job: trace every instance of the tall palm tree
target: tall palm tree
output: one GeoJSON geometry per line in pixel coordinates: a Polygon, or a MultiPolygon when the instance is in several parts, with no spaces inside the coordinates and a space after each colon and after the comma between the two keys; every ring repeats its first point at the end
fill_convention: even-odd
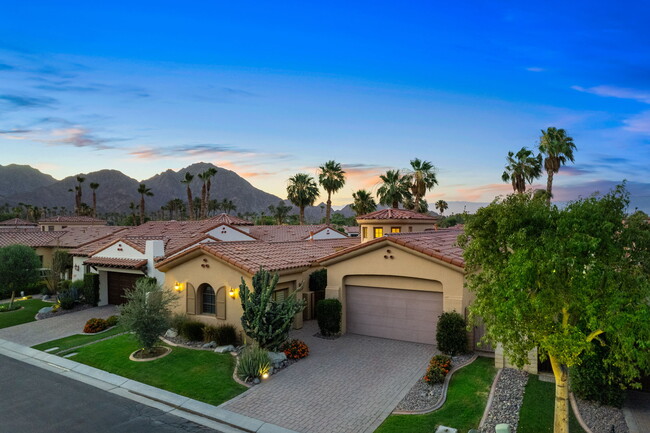
{"type": "Polygon", "coordinates": [[[130,202],[129,208],[131,211],[131,218],[132,224],[133,226],[137,225],[136,211],[139,207],[139,205],[137,205],[133,202],[130,202]]]}
{"type": "Polygon", "coordinates": [[[213,167],[211,167],[206,170],[207,175],[206,188],[206,193],[204,213],[203,219],[207,217],[208,204],[210,200],[210,193],[212,182],[212,177],[214,177],[217,173],[217,169],[213,167]]]}
{"type": "Polygon", "coordinates": [[[354,201],[351,207],[355,213],[357,217],[364,215],[368,213],[373,212],[377,209],[377,205],[371,193],[365,189],[361,189],[353,193],[352,196],[354,201]]]}
{"type": "Polygon", "coordinates": [[[318,187],[314,179],[309,175],[305,173],[298,173],[289,179],[287,189],[288,199],[295,205],[299,207],[299,217],[300,225],[304,225],[304,208],[307,206],[312,206],[319,195],[318,187]]]}
{"type": "MultiPolygon", "coordinates": [[[[77,184],[74,189],[75,193],[75,211],[76,215],[80,216],[80,211],[82,200],[82,184],[85,180],[86,178],[82,176],[78,175],[76,177],[77,184]]],[[[71,189],[68,191],[72,191],[71,189]]]]}
{"type": "Polygon", "coordinates": [[[189,219],[192,220],[194,219],[194,211],[193,200],[192,196],[191,183],[195,176],[188,172],[186,172],[184,178],[180,182],[186,185],[186,190],[188,202],[189,215],[189,219]]]}
{"type": "Polygon", "coordinates": [[[446,201],[442,200],[438,200],[435,204],[435,208],[439,211],[441,215],[445,213],[443,212],[448,209],[448,204],[446,201]]]}
{"type": "Polygon", "coordinates": [[[96,190],[98,189],[100,185],[99,183],[92,182],[88,185],[92,191],[92,204],[93,202],[92,209],[92,214],[93,218],[96,218],[97,201],[96,200],[96,190]]]}
{"type": "Polygon", "coordinates": [[[319,183],[328,194],[328,198],[326,204],[326,224],[330,225],[331,209],[331,196],[342,188],[345,183],[345,171],[342,170],[341,164],[333,160],[329,160],[323,165],[319,167],[319,183]]]}
{"type": "Polygon", "coordinates": [[[541,174],[542,158],[541,154],[534,156],[532,151],[523,146],[515,155],[512,151],[508,151],[507,164],[502,175],[503,182],[511,182],[513,187],[513,191],[520,193],[525,192],[526,187],[526,183],[532,183],[534,179],[538,178],[541,174]]]}
{"type": "Polygon", "coordinates": [[[140,224],[144,224],[145,220],[145,196],[152,196],[154,195],[150,188],[146,187],[146,185],[144,184],[140,184],[137,191],[141,195],[140,204],[140,224]]]}
{"type": "Polygon", "coordinates": [[[563,129],[558,129],[554,127],[549,127],[546,131],[542,130],[542,134],[540,138],[539,149],[544,158],[544,167],[547,173],[547,201],[549,204],[552,197],[552,187],[554,174],[559,172],[560,167],[566,164],[567,160],[574,162],[574,157],[573,153],[576,148],[572,137],[568,136],[567,132],[563,129]]]}
{"type": "Polygon", "coordinates": [[[268,206],[270,213],[276,220],[278,225],[283,225],[288,215],[292,208],[291,206],[287,206],[283,201],[279,201],[277,206],[272,205],[268,206]]]}
{"type": "Polygon", "coordinates": [[[426,193],[438,184],[435,168],[431,162],[416,158],[410,161],[411,170],[408,176],[410,184],[410,190],[413,196],[413,201],[412,201],[414,209],[419,212],[426,212],[426,209],[422,210],[421,202],[426,193]]]}
{"type": "Polygon", "coordinates": [[[380,204],[393,206],[392,208],[397,209],[400,203],[412,197],[409,190],[410,186],[410,181],[408,176],[402,176],[399,170],[389,170],[384,174],[379,176],[383,183],[378,189],[377,193],[380,200],[380,204]]]}
{"type": "Polygon", "coordinates": [[[236,211],[237,207],[232,200],[224,199],[220,202],[219,206],[221,209],[229,215],[231,211],[236,211]]]}

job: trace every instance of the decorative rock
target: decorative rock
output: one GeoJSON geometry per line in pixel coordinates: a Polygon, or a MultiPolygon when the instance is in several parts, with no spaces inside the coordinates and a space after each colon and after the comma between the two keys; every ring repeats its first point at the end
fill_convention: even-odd
{"type": "Polygon", "coordinates": [[[609,406],[604,406],[594,402],[586,401],[576,398],[576,402],[582,418],[586,425],[595,433],[609,433],[613,431],[617,433],[629,433],[630,431],[625,421],[624,415],[621,409],[609,406]]]}
{"type": "Polygon", "coordinates": [[[227,345],[225,346],[219,346],[214,349],[214,352],[219,353],[233,352],[236,350],[234,346],[232,345],[227,345]]]}
{"type": "Polygon", "coordinates": [[[164,335],[165,338],[175,338],[178,336],[178,332],[175,330],[171,328],[169,329],[168,329],[164,335]]]}
{"type": "Polygon", "coordinates": [[[216,342],[212,341],[211,342],[203,344],[201,348],[208,349],[216,348],[216,342]]]}
{"type": "Polygon", "coordinates": [[[449,427],[444,426],[440,425],[436,430],[436,433],[457,433],[458,431],[457,429],[449,427]]]}
{"type": "Polygon", "coordinates": [[[273,366],[278,368],[281,367],[283,362],[287,360],[287,358],[284,352],[269,352],[268,355],[270,361],[273,366]]]}
{"type": "Polygon", "coordinates": [[[53,307],[42,307],[38,312],[39,314],[43,313],[43,314],[52,312],[53,307]]]}
{"type": "Polygon", "coordinates": [[[499,424],[509,424],[511,431],[517,431],[520,409],[523,402],[523,397],[526,384],[528,380],[528,373],[518,370],[505,367],[502,371],[496,386],[491,407],[490,407],[484,424],[480,430],[484,433],[491,433],[495,431],[495,427],[499,424]]]}
{"type": "Polygon", "coordinates": [[[253,381],[253,383],[257,385],[258,384],[260,383],[260,379],[259,378],[255,378],[253,381]]]}
{"type": "Polygon", "coordinates": [[[50,299],[50,296],[48,295],[43,295],[41,299],[44,301],[46,301],[50,299]]]}

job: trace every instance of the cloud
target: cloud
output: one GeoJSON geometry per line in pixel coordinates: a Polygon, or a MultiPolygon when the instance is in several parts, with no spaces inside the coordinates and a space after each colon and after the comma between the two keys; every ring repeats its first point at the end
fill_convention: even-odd
{"type": "MultiPolygon", "coordinates": [[[[554,186],[553,190],[554,200],[559,201],[570,201],[591,196],[596,193],[600,195],[608,193],[623,181],[616,181],[601,179],[592,181],[574,184],[572,185],[554,186]]],[[[635,207],[645,211],[650,211],[650,196],[648,192],[650,189],[650,183],[642,182],[629,181],[625,184],[630,195],[630,205],[627,211],[633,211],[635,207]]]]}
{"type": "Polygon", "coordinates": [[[645,134],[650,134],[650,111],[644,111],[640,113],[623,121],[623,122],[626,125],[622,128],[628,131],[645,134]]]}
{"type": "Polygon", "coordinates": [[[136,86],[112,85],[91,82],[85,83],[78,79],[73,80],[63,79],[58,79],[54,80],[47,77],[38,76],[30,78],[34,81],[43,83],[33,87],[36,89],[52,92],[64,92],[87,93],[101,92],[113,94],[124,94],[136,97],[142,98],[151,97],[150,93],[144,88],[136,86]]]}
{"type": "MultiPolygon", "coordinates": [[[[513,192],[512,185],[505,183],[500,183],[494,184],[488,184],[469,187],[462,187],[456,188],[455,193],[448,193],[447,195],[457,201],[473,201],[490,202],[497,196],[509,194],[513,192]]],[[[534,184],[532,188],[537,188],[534,184]]]]}
{"type": "Polygon", "coordinates": [[[105,138],[98,137],[86,128],[76,127],[77,128],[72,128],[53,130],[52,133],[53,139],[47,141],[48,144],[57,145],[69,145],[80,148],[91,148],[95,150],[102,150],[113,149],[116,147],[108,144],[115,141],[120,141],[119,139],[105,138]]]}
{"type": "Polygon", "coordinates": [[[569,177],[585,175],[594,173],[594,171],[590,169],[583,167],[567,166],[563,166],[556,176],[571,176],[569,177]]]}
{"type": "Polygon", "coordinates": [[[0,63],[0,71],[4,71],[11,70],[15,69],[15,67],[11,65],[3,63],[0,63]]]}
{"type": "Polygon", "coordinates": [[[603,85],[586,88],[584,87],[575,85],[570,88],[582,92],[605,97],[611,97],[623,99],[630,99],[645,103],[650,104],[650,92],[634,89],[603,85]]]}
{"type": "Polygon", "coordinates": [[[532,72],[543,72],[547,70],[545,68],[537,67],[527,67],[526,70],[532,72]]]}
{"type": "Polygon", "coordinates": [[[6,135],[23,134],[28,133],[33,131],[29,129],[11,129],[9,130],[0,130],[0,135],[6,135]]]}
{"type": "Polygon", "coordinates": [[[0,95],[0,103],[7,105],[12,108],[49,108],[59,102],[56,99],[48,97],[35,97],[16,95],[9,94],[0,95]]]}
{"type": "Polygon", "coordinates": [[[182,145],[162,147],[153,147],[134,149],[128,153],[139,159],[166,158],[175,157],[187,157],[208,156],[228,154],[242,154],[253,153],[252,151],[235,147],[230,145],[222,144],[190,144],[186,145],[182,145]]]}

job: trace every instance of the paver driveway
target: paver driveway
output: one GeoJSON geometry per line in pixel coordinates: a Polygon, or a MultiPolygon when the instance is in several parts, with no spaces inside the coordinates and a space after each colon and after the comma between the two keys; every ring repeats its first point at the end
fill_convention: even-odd
{"type": "Polygon", "coordinates": [[[429,359],[436,351],[435,346],[349,334],[335,340],[325,340],[312,336],[318,330],[314,320],[306,323],[303,329],[292,333],[291,337],[302,339],[310,348],[310,355],[273,376],[263,384],[254,387],[232,400],[223,404],[222,408],[300,432],[319,433],[357,433],[374,431],[396,406],[412,386],[424,373],[429,359]]]}

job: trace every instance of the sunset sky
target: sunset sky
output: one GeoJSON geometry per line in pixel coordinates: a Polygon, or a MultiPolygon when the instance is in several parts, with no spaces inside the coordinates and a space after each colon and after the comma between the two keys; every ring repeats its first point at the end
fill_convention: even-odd
{"type": "Polygon", "coordinates": [[[501,181],[507,151],[536,146],[542,127],[566,128],[578,147],[575,164],[562,169],[556,180],[556,200],[567,200],[605,190],[626,178],[636,203],[650,202],[650,27],[647,22],[650,7],[639,2],[353,2],[162,2],[50,2],[0,1],[0,164],[29,164],[57,178],[106,168],[117,169],[139,181],[170,168],[177,169],[202,160],[236,171],[257,187],[286,198],[286,179],[297,172],[316,173],[317,166],[332,158],[342,163],[350,178],[334,204],[349,203],[353,191],[361,187],[376,190],[379,174],[391,168],[406,168],[414,156],[435,163],[440,184],[426,197],[430,200],[489,201],[512,188],[501,181]]]}

